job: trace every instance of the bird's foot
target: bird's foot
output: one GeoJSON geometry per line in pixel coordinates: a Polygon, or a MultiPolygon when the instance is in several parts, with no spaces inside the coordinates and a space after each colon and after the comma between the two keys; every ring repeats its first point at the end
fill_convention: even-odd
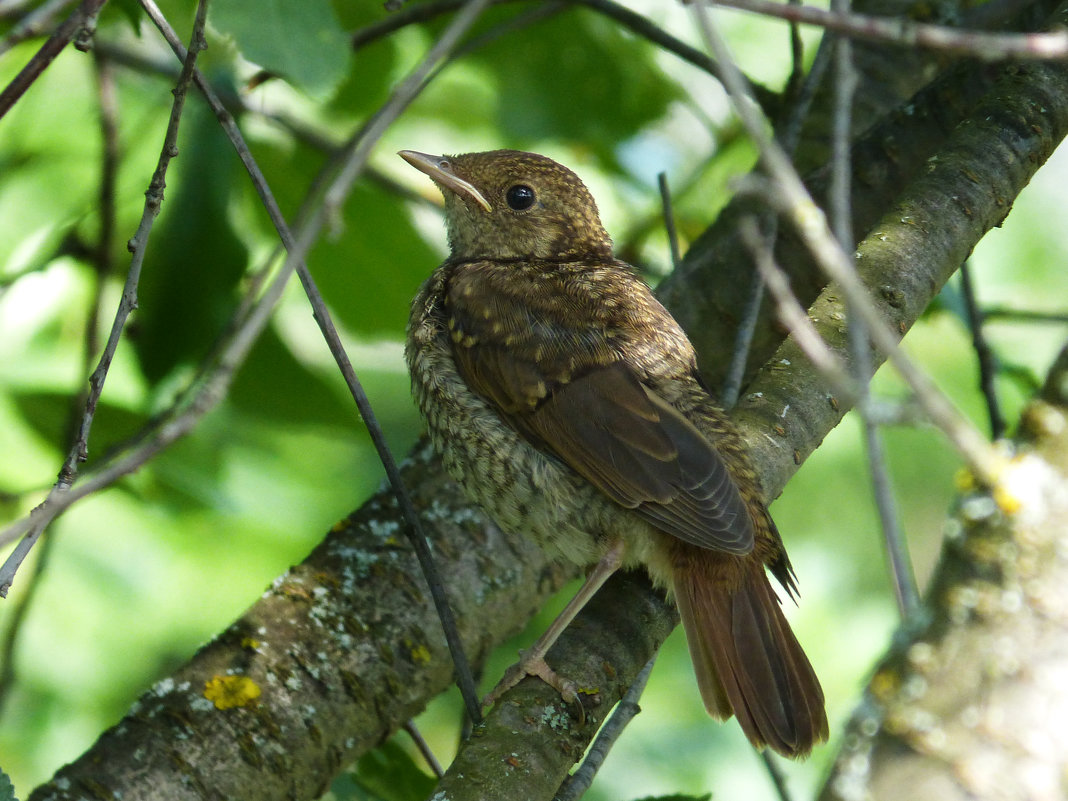
{"type": "Polygon", "coordinates": [[[576,703],[582,707],[577,686],[574,682],[561,676],[550,667],[542,656],[526,651],[520,651],[520,660],[507,669],[499,682],[483,699],[483,707],[493,706],[505,692],[511,689],[528,676],[535,676],[559,692],[566,703],[576,703]]]}

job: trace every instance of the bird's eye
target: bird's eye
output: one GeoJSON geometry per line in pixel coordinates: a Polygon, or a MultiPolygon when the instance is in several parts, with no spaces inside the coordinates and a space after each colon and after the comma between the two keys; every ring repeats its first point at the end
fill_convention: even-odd
{"type": "Polygon", "coordinates": [[[519,211],[525,210],[531,207],[535,201],[535,193],[533,189],[526,185],[519,184],[509,188],[506,193],[506,200],[509,207],[514,210],[519,211]]]}

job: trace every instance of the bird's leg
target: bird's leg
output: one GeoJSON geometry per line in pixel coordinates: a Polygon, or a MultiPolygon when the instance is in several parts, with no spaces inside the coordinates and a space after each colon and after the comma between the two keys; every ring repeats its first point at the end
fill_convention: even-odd
{"type": "Polygon", "coordinates": [[[559,675],[547,665],[544,657],[560,635],[605,582],[622,564],[625,547],[622,539],[617,539],[590,571],[583,584],[550,626],[529,649],[520,651],[520,660],[506,671],[503,677],[483,701],[484,706],[494,705],[500,697],[528,675],[538,677],[558,691],[567,703],[578,702],[578,689],[574,682],[559,675]]]}

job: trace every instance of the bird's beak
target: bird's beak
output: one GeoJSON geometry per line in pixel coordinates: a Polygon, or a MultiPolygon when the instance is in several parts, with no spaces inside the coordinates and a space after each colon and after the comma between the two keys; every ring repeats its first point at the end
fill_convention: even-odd
{"type": "Polygon", "coordinates": [[[449,189],[462,196],[466,195],[475,201],[487,212],[492,212],[492,207],[479,190],[469,182],[458,177],[451,172],[451,166],[447,157],[431,155],[409,150],[401,150],[398,154],[412,166],[427,175],[438,184],[449,189]]]}

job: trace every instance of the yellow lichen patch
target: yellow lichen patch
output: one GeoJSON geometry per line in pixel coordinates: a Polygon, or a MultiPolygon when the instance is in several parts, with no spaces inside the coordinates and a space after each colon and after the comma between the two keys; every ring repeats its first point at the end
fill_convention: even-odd
{"type": "Polygon", "coordinates": [[[1012,515],[1018,512],[1022,506],[1022,501],[1006,487],[1004,485],[1000,485],[994,489],[993,496],[998,508],[1005,514],[1012,515]]]}
{"type": "Polygon", "coordinates": [[[873,678],[870,684],[871,693],[881,704],[885,705],[890,702],[900,686],[898,676],[893,672],[889,670],[884,670],[877,673],[873,678]]]}
{"type": "Polygon", "coordinates": [[[251,679],[245,676],[226,676],[216,675],[205,683],[204,697],[213,702],[216,708],[222,710],[237,707],[250,706],[261,694],[261,688],[251,679]]]}
{"type": "Polygon", "coordinates": [[[959,468],[954,476],[954,482],[956,489],[960,492],[967,492],[975,489],[977,485],[974,474],[969,470],[965,468],[959,468]]]}
{"type": "Polygon", "coordinates": [[[410,655],[414,663],[418,665],[427,665],[431,660],[431,655],[429,649],[422,643],[411,648],[410,655]]]}
{"type": "Polygon", "coordinates": [[[244,637],[241,641],[241,648],[254,651],[258,649],[261,642],[251,637],[244,637]]]}

